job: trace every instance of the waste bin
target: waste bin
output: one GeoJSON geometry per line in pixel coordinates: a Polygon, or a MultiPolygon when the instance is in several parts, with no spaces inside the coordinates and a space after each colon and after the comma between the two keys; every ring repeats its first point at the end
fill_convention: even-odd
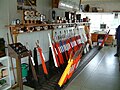
{"type": "Polygon", "coordinates": [[[28,64],[24,63],[21,64],[22,72],[22,77],[26,77],[28,74],[28,64]]]}

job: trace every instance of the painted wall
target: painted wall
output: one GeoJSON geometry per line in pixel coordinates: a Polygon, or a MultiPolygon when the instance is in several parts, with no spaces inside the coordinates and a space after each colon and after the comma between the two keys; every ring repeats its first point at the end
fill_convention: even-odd
{"type": "MultiPolygon", "coordinates": [[[[22,17],[22,14],[19,12],[17,12],[17,1],[15,0],[0,0],[0,12],[3,12],[0,15],[0,37],[4,37],[6,42],[7,42],[7,31],[9,34],[9,28],[6,28],[5,25],[7,25],[11,24],[12,21],[18,18],[19,19],[23,18],[22,17]]],[[[18,41],[19,41],[25,44],[27,40],[30,43],[30,47],[32,48],[29,48],[33,50],[33,46],[36,46],[34,45],[36,40],[40,40],[41,46],[46,55],[45,55],[48,61],[48,54],[47,52],[49,51],[48,48],[49,47],[48,42],[48,37],[45,35],[47,35],[47,31],[43,32],[39,32],[35,33],[25,34],[18,35],[18,41]],[[35,37],[36,38],[31,38],[31,37],[35,37]]],[[[36,8],[41,14],[45,14],[47,19],[50,17],[50,13],[49,13],[51,9],[52,1],[53,0],[37,0],[37,8],[36,8]]],[[[11,39],[9,36],[10,40],[11,42],[11,39]]],[[[50,32],[49,30],[48,32],[50,32]]]]}
{"type": "MultiPolygon", "coordinates": [[[[40,12],[42,14],[46,15],[47,20],[48,19],[50,14],[49,15],[50,8],[51,10],[52,0],[37,0],[37,5],[36,10],[40,12]]],[[[10,22],[15,19],[17,18],[21,19],[22,17],[22,13],[18,12],[17,11],[17,7],[16,7],[17,5],[17,1],[15,0],[9,0],[9,15],[10,17],[9,18],[10,22]]],[[[5,1],[6,1],[7,0],[5,0],[5,1]]]]}
{"type": "MultiPolygon", "coordinates": [[[[0,13],[1,11],[0,16],[0,38],[3,37],[4,37],[7,42],[6,35],[6,33],[10,31],[6,31],[9,29],[4,26],[7,25],[11,24],[12,20],[14,20],[18,18],[19,19],[23,18],[22,17],[22,14],[19,12],[17,12],[17,6],[16,8],[17,4],[17,0],[0,0],[0,13]]],[[[52,0],[37,0],[37,9],[41,14],[45,14],[48,21],[48,18],[50,18],[50,13],[52,2],[51,4],[52,0]]]]}
{"type": "Polygon", "coordinates": [[[5,3],[8,1],[6,0],[0,0],[0,38],[5,38],[6,40],[7,33],[6,35],[7,31],[7,28],[4,28],[6,27],[4,26],[9,24],[9,18],[8,20],[9,16],[8,17],[9,13],[8,11],[10,11],[8,9],[9,3],[5,3]]]}
{"type": "Polygon", "coordinates": [[[37,10],[42,14],[46,15],[47,21],[50,17],[50,12],[52,5],[52,0],[37,0],[37,10]]]}
{"type": "MultiPolygon", "coordinates": [[[[9,29],[3,26],[8,25],[12,22],[12,20],[19,18],[20,20],[22,16],[22,14],[17,12],[17,6],[16,8],[17,3],[16,0],[0,0],[0,12],[3,12],[0,15],[0,37],[4,37],[7,42],[7,32],[9,32],[9,29]]],[[[48,32],[51,33],[51,31],[41,31],[43,32],[39,32],[24,34],[18,35],[18,41],[19,41],[25,44],[27,42],[25,41],[30,42],[30,49],[34,50],[33,49],[34,45],[35,47],[35,42],[36,40],[40,40],[41,46],[43,50],[43,53],[45,53],[45,56],[48,61],[48,51],[49,53],[48,46],[49,46],[47,34],[48,32]],[[35,38],[32,38],[33,37],[35,38]]],[[[37,9],[41,14],[45,14],[47,19],[50,19],[51,17],[51,11],[52,11],[51,7],[52,3],[51,4],[52,0],[37,0],[37,9]]],[[[120,3],[114,2],[109,3],[110,4],[111,4],[109,8],[106,4],[108,3],[103,3],[102,2],[100,3],[96,3],[96,6],[102,5],[100,6],[106,6],[107,10],[112,9],[111,7],[113,7],[117,9],[119,4],[120,4],[120,3]],[[112,3],[114,3],[117,5],[113,6],[114,4],[112,3]]],[[[54,9],[56,12],[56,16],[64,16],[64,12],[67,10],[59,9],[54,9]]],[[[92,5],[94,5],[90,2],[87,2],[92,5]]]]}
{"type": "MultiPolygon", "coordinates": [[[[11,24],[12,20],[14,20],[18,18],[19,19],[21,19],[22,16],[20,12],[19,14],[17,11],[17,6],[16,8],[17,3],[16,1],[18,0],[0,0],[0,38],[4,38],[7,44],[7,31],[9,34],[9,28],[5,27],[5,25],[7,25],[11,24]]],[[[40,46],[41,46],[43,50],[43,54],[45,55],[46,60],[48,60],[49,52],[49,45],[48,38],[47,34],[52,32],[50,31],[42,31],[40,32],[30,33],[18,35],[18,41],[22,42],[23,44],[27,43],[25,42],[28,41],[30,45],[30,49],[34,50],[33,49],[33,48],[35,45],[35,41],[38,40],[40,41],[40,46]]],[[[45,14],[48,19],[50,15],[49,16],[49,12],[51,8],[51,1],[53,0],[37,0],[37,10],[41,12],[41,14],[45,14]]],[[[12,78],[12,83],[14,82],[14,78],[12,77],[10,78],[12,78]]],[[[14,66],[15,64],[15,60],[13,60],[14,66]]],[[[13,76],[12,73],[11,71],[11,76],[12,76],[13,76]]],[[[41,63],[39,59],[39,64],[41,63]]],[[[39,58],[39,55],[38,56],[39,58]]]]}
{"type": "Polygon", "coordinates": [[[115,13],[82,13],[81,16],[81,18],[85,18],[86,16],[90,18],[90,24],[91,22],[90,27],[90,31],[92,32],[105,30],[106,31],[110,29],[110,34],[115,34],[117,26],[118,27],[120,23],[120,13],[118,13],[118,17],[115,18],[115,13]],[[100,28],[100,24],[104,24],[102,23],[106,24],[106,29],[102,29],[100,28]]]}

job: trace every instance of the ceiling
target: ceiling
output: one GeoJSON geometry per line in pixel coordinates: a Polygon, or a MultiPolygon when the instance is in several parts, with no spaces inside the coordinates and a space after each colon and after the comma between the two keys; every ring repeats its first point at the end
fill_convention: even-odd
{"type": "Polygon", "coordinates": [[[88,4],[92,7],[99,7],[104,9],[104,11],[109,11],[107,12],[112,11],[120,11],[119,8],[120,4],[120,0],[60,0],[60,4],[61,2],[63,4],[62,8],[63,7],[65,6],[65,10],[67,5],[67,8],[69,8],[69,6],[72,6],[72,11],[74,9],[75,10],[79,10],[80,5],[80,1],[82,5],[87,5],[88,4]]]}
{"type": "Polygon", "coordinates": [[[59,5],[60,8],[65,8],[66,9],[67,8],[73,10],[74,9],[75,10],[79,10],[79,7],[80,3],[79,2],[81,1],[75,0],[60,0],[59,5]]]}
{"type": "Polygon", "coordinates": [[[81,1],[81,3],[84,2],[89,2],[89,1],[93,2],[93,1],[97,2],[101,2],[105,1],[109,2],[114,1],[120,1],[120,0],[60,0],[60,1],[67,2],[72,2],[79,3],[81,1]]]}

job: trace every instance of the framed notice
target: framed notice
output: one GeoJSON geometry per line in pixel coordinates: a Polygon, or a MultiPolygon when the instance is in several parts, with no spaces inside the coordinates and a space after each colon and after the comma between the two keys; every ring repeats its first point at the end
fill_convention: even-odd
{"type": "Polygon", "coordinates": [[[24,0],[24,5],[27,6],[36,6],[36,0],[24,0]]]}
{"type": "Polygon", "coordinates": [[[36,8],[36,0],[17,0],[17,10],[35,10],[36,8]]]}

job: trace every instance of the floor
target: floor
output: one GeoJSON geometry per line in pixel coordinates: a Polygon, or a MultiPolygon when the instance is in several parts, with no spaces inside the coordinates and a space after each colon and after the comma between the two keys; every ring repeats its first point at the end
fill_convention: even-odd
{"type": "MultiPolygon", "coordinates": [[[[26,86],[23,85],[23,90],[35,90],[33,88],[26,86]]],[[[12,90],[20,90],[20,88],[18,87],[14,89],[9,89],[12,90]]]]}
{"type": "Polygon", "coordinates": [[[120,79],[119,64],[119,60],[116,56],[115,58],[114,55],[116,51],[116,47],[107,46],[100,50],[100,51],[93,59],[82,71],[78,76],[77,74],[77,77],[73,80],[72,81],[66,88],[65,90],[120,90],[120,79]]]}
{"type": "MultiPolygon", "coordinates": [[[[119,60],[116,56],[115,58],[114,55],[116,51],[116,47],[107,46],[100,50],[100,51],[87,65],[81,72],[81,73],[78,74],[70,83],[64,90],[120,90],[120,79],[119,64],[119,60]]],[[[24,87],[24,90],[33,90],[33,89],[28,87],[24,87]]],[[[16,90],[20,90],[18,89],[13,89],[16,90]]]]}

